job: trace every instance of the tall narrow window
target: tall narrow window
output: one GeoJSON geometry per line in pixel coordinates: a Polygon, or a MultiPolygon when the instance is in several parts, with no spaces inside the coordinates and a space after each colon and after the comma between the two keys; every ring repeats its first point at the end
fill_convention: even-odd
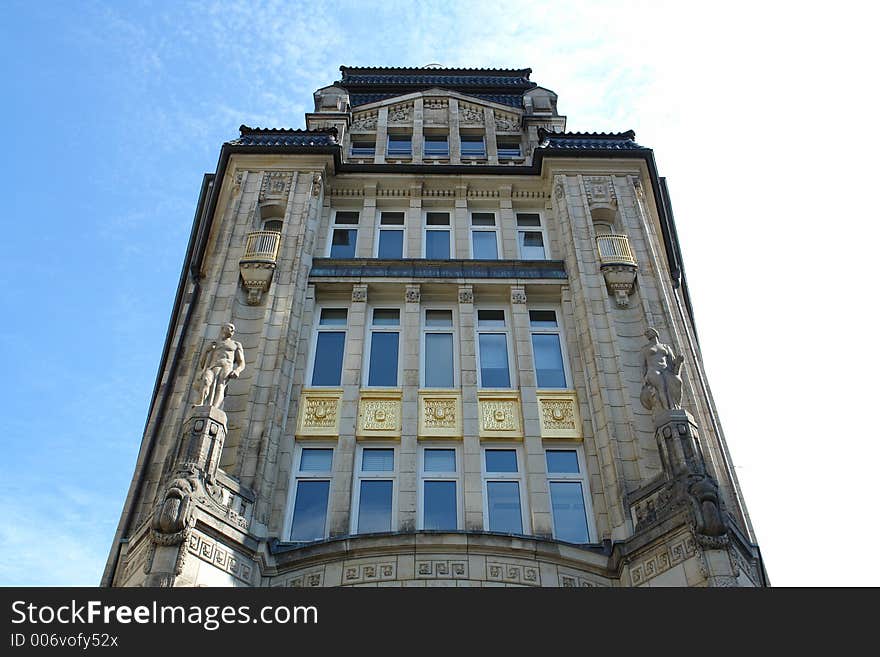
{"type": "Polygon", "coordinates": [[[412,141],[411,134],[407,133],[390,133],[388,136],[388,142],[387,155],[391,157],[410,157],[412,152],[412,141]]]}
{"type": "Polygon", "coordinates": [[[452,235],[450,213],[448,212],[429,211],[425,215],[424,257],[428,259],[449,259],[451,255],[451,239],[452,235]]]}
{"type": "Polygon", "coordinates": [[[447,158],[449,154],[448,139],[446,134],[426,134],[424,137],[424,156],[427,158],[447,158]]]}
{"type": "Polygon", "coordinates": [[[508,345],[509,339],[505,316],[505,311],[501,309],[479,309],[477,314],[478,351],[479,361],[479,385],[484,388],[511,388],[508,345]]]}
{"type": "Polygon", "coordinates": [[[294,476],[292,514],[290,536],[290,541],[312,541],[325,538],[327,534],[327,514],[331,477],[333,448],[305,448],[297,446],[294,454],[296,466],[294,476]]]}
{"type": "Polygon", "coordinates": [[[517,213],[518,242],[520,258],[524,260],[541,260],[546,259],[546,255],[545,246],[540,214],[536,213],[517,213]]]}
{"type": "Polygon", "coordinates": [[[329,254],[329,258],[343,258],[347,259],[356,257],[357,229],[359,218],[359,212],[355,211],[335,211],[330,243],[329,254]]]}
{"type": "Polygon", "coordinates": [[[378,234],[376,252],[376,257],[384,259],[399,259],[403,257],[404,245],[404,230],[405,216],[404,212],[396,211],[392,212],[384,211],[381,214],[378,229],[378,234]]]}
{"type": "Polygon", "coordinates": [[[398,374],[400,335],[400,310],[374,308],[372,312],[368,359],[367,386],[395,387],[398,385],[398,374]]]}
{"type": "Polygon", "coordinates": [[[533,355],[538,388],[567,388],[565,369],[559,328],[556,310],[529,310],[533,355]]]}
{"type": "Polygon", "coordinates": [[[483,454],[483,472],[485,524],[489,531],[519,534],[523,534],[525,528],[522,495],[522,477],[518,450],[514,448],[500,449],[486,449],[483,454]]]}
{"type": "Polygon", "coordinates": [[[423,330],[424,342],[423,346],[422,379],[424,387],[431,388],[451,388],[455,386],[455,377],[457,369],[454,347],[455,343],[454,336],[453,311],[449,309],[433,309],[427,308],[424,312],[423,330]]]}
{"type": "Polygon", "coordinates": [[[498,259],[497,236],[497,231],[495,215],[493,212],[474,212],[471,216],[471,231],[472,255],[473,259],[478,259],[487,260],[498,259]]]}
{"type": "Polygon", "coordinates": [[[391,531],[395,529],[394,512],[396,473],[394,448],[364,448],[358,447],[356,480],[352,513],[354,533],[370,533],[391,531]]]}
{"type": "Polygon", "coordinates": [[[461,134],[461,157],[485,157],[486,153],[484,137],[482,134],[461,134]]]}
{"type": "Polygon", "coordinates": [[[421,485],[419,493],[420,507],[419,523],[421,529],[432,530],[454,530],[459,528],[459,502],[458,493],[459,487],[457,453],[456,448],[440,448],[426,447],[422,449],[420,473],[421,485]]]}
{"type": "Polygon", "coordinates": [[[552,509],[554,537],[560,540],[576,543],[585,543],[589,541],[589,535],[582,472],[578,450],[564,449],[547,449],[546,454],[548,480],[552,509]]]}
{"type": "Polygon", "coordinates": [[[347,321],[347,308],[322,308],[319,312],[319,318],[315,341],[314,356],[312,367],[311,386],[340,386],[345,344],[347,321]]]}

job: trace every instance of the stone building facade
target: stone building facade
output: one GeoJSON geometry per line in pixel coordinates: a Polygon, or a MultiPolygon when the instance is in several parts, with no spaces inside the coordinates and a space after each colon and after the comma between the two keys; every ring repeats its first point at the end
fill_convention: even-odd
{"type": "Polygon", "coordinates": [[[341,67],[341,80],[317,91],[304,130],[241,127],[239,138],[223,144],[216,173],[205,176],[136,470],[103,578],[106,586],[765,586],[766,578],[702,366],[666,185],[656,171],[652,151],[636,143],[634,134],[569,133],[553,92],[538,86],[525,70],[341,67]]]}

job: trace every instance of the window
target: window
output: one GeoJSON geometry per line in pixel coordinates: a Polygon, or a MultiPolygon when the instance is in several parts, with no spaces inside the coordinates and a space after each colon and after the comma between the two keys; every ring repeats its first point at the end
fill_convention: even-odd
{"type": "Polygon", "coordinates": [[[387,309],[375,308],[372,312],[372,320],[370,326],[370,339],[367,346],[367,386],[394,387],[398,386],[398,375],[400,332],[400,310],[396,308],[387,309]]]}
{"type": "Polygon", "coordinates": [[[388,136],[388,143],[387,156],[399,156],[410,157],[412,152],[411,147],[411,135],[403,133],[390,133],[388,136]]]}
{"type": "Polygon", "coordinates": [[[423,315],[422,374],[422,386],[428,388],[454,388],[456,383],[457,362],[455,348],[453,313],[452,309],[436,309],[426,308],[423,315]]]}
{"type": "Polygon", "coordinates": [[[518,138],[506,137],[497,137],[497,152],[499,159],[509,159],[521,157],[521,150],[520,141],[518,138]]]}
{"type": "Polygon", "coordinates": [[[352,533],[369,533],[395,531],[396,527],[396,519],[394,511],[396,507],[396,487],[395,448],[367,448],[358,446],[356,457],[356,480],[352,510],[352,533]]]}
{"type": "Polygon", "coordinates": [[[319,320],[316,334],[312,367],[311,386],[340,386],[345,344],[347,321],[347,308],[323,308],[318,311],[319,320]]]}
{"type": "Polygon", "coordinates": [[[538,388],[566,388],[566,376],[559,329],[556,310],[530,310],[529,313],[534,363],[538,388]]]}
{"type": "Polygon", "coordinates": [[[389,212],[384,210],[381,214],[379,223],[376,250],[376,257],[386,259],[399,259],[403,257],[404,243],[404,233],[405,213],[400,211],[389,212]]]}
{"type": "Polygon", "coordinates": [[[295,466],[292,496],[292,517],[289,537],[291,541],[311,541],[323,539],[327,536],[327,514],[331,477],[333,449],[328,447],[306,448],[297,445],[294,454],[295,466]]]}
{"type": "Polygon", "coordinates": [[[471,236],[472,258],[482,260],[491,260],[498,259],[497,238],[497,229],[495,216],[495,212],[473,212],[471,216],[471,236]]]}
{"type": "Polygon", "coordinates": [[[580,451],[571,449],[546,449],[546,458],[548,482],[551,500],[554,539],[576,543],[585,543],[590,541],[584,491],[584,480],[581,467],[580,451]]]}
{"type": "Polygon", "coordinates": [[[424,135],[424,157],[449,157],[448,139],[447,135],[429,134],[424,135]]]}
{"type": "Polygon", "coordinates": [[[451,227],[450,212],[445,212],[430,211],[425,213],[424,250],[424,257],[430,259],[449,259],[451,255],[452,232],[451,227]]]}
{"type": "Polygon", "coordinates": [[[518,241],[520,258],[524,260],[541,260],[546,259],[544,240],[540,214],[536,213],[517,213],[518,241]]]}
{"type": "Polygon", "coordinates": [[[375,155],[375,138],[367,139],[363,138],[352,139],[351,154],[354,157],[371,157],[375,155]]]}
{"type": "Polygon", "coordinates": [[[331,242],[329,250],[329,258],[356,258],[357,226],[359,219],[359,212],[355,211],[335,211],[333,225],[331,233],[331,242]]]}
{"type": "Polygon", "coordinates": [[[450,447],[423,447],[421,453],[419,475],[421,480],[419,491],[419,529],[432,530],[456,530],[460,527],[459,476],[458,456],[457,449],[450,447]]]}
{"type": "Polygon", "coordinates": [[[269,219],[263,222],[263,231],[282,232],[283,225],[283,221],[279,219],[269,219]]]}
{"type": "Polygon", "coordinates": [[[509,338],[505,315],[505,311],[501,309],[478,309],[477,314],[477,339],[479,367],[479,385],[483,388],[512,388],[509,364],[509,338]]]}
{"type": "Polygon", "coordinates": [[[523,499],[523,490],[521,469],[519,465],[520,457],[518,448],[495,449],[483,448],[484,523],[488,531],[518,534],[524,534],[526,529],[523,499]]]}
{"type": "Polygon", "coordinates": [[[483,135],[465,134],[460,134],[461,144],[461,157],[485,157],[486,153],[485,144],[483,135]]]}

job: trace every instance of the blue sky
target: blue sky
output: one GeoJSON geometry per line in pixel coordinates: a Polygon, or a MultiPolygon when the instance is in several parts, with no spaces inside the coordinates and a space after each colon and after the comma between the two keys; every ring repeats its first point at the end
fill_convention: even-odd
{"type": "Polygon", "coordinates": [[[314,90],[337,79],[339,65],[532,67],[532,79],[556,91],[570,131],[636,130],[638,142],[652,147],[669,182],[709,378],[773,582],[777,584],[879,584],[876,574],[820,566],[803,551],[802,533],[870,538],[879,530],[865,524],[879,452],[868,341],[877,316],[870,248],[878,243],[876,137],[875,13],[867,3],[773,3],[555,2],[419,2],[6,2],[0,34],[4,158],[0,159],[4,252],[0,269],[2,325],[0,506],[8,511],[0,530],[0,585],[90,585],[98,583],[134,466],[202,175],[214,170],[222,141],[237,137],[237,126],[301,127],[314,90]]]}

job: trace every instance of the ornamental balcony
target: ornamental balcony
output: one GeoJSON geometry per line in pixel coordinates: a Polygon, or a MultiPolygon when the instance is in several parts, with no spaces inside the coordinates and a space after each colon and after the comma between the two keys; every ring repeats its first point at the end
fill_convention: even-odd
{"type": "Polygon", "coordinates": [[[263,293],[268,291],[274,272],[282,235],[276,231],[256,231],[248,234],[244,255],[240,261],[240,271],[244,286],[248,293],[247,300],[248,305],[257,305],[261,302],[263,293]]]}
{"type": "Polygon", "coordinates": [[[612,234],[602,234],[597,237],[597,244],[601,271],[605,279],[609,292],[614,295],[618,307],[625,308],[629,305],[629,296],[633,294],[638,267],[637,262],[630,246],[626,235],[612,234]]]}

